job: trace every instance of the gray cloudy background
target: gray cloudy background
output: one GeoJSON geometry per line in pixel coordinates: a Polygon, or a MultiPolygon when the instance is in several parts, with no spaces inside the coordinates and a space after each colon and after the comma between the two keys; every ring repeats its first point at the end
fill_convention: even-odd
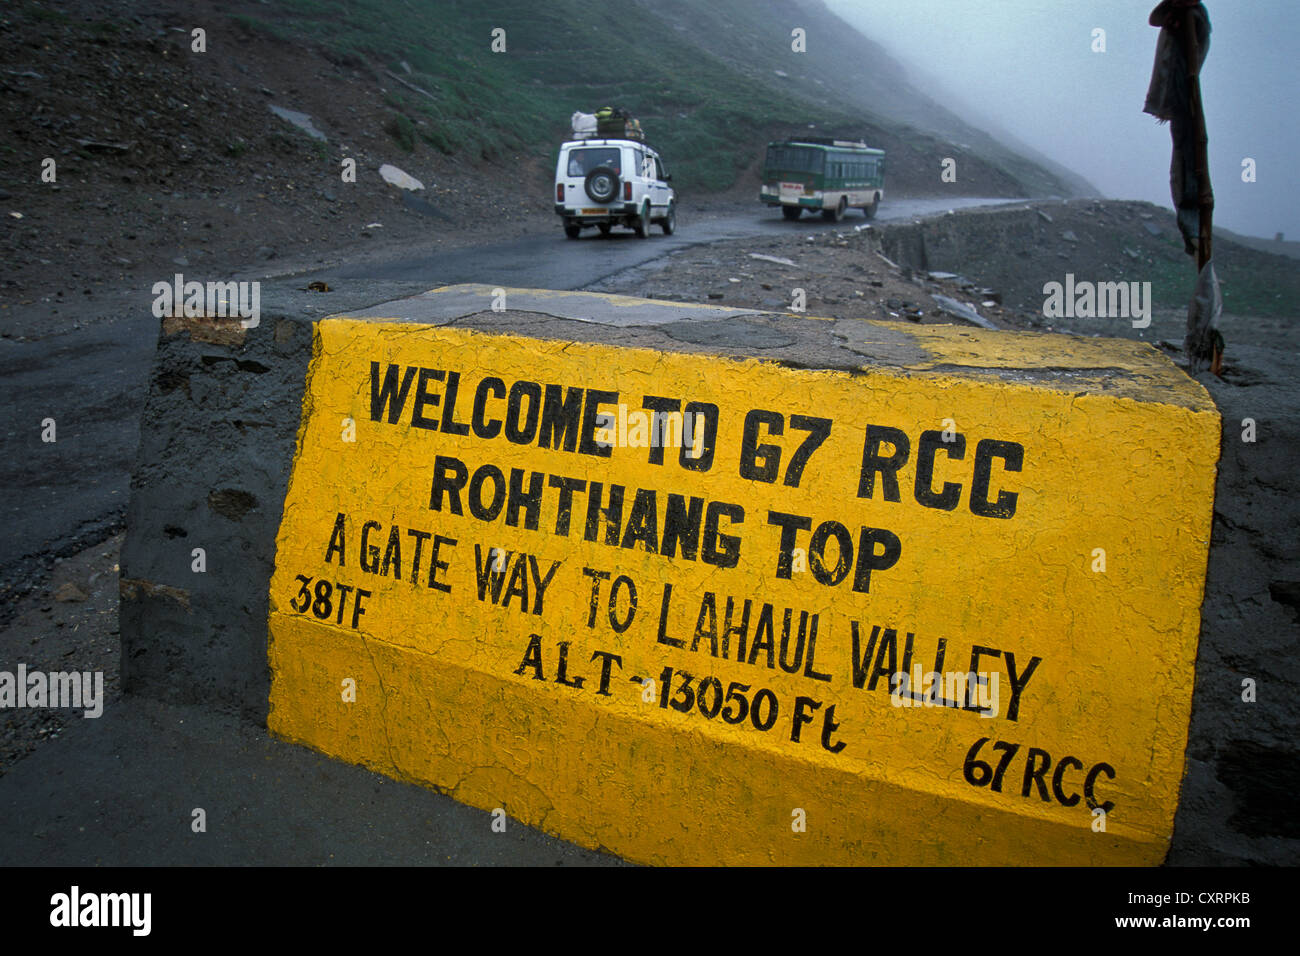
{"type": "MultiPolygon", "coordinates": [[[[825,0],[830,9],[894,53],[903,62],[918,87],[993,134],[1004,131],[1090,180],[1106,197],[1146,200],[1170,206],[1168,175],[1171,147],[1169,129],[1142,112],[1159,31],[1146,23],[1157,0],[998,0],[984,4],[962,0],[825,0]],[[1106,53],[1092,52],[1093,29],[1106,30],[1106,53]]],[[[1216,204],[1215,224],[1237,232],[1268,237],[1284,231],[1289,239],[1300,239],[1300,194],[1293,171],[1300,151],[1300,0],[1205,0],[1212,24],[1211,48],[1202,76],[1216,204]],[[1256,183],[1242,182],[1242,160],[1248,156],[1257,162],[1256,183]]]]}

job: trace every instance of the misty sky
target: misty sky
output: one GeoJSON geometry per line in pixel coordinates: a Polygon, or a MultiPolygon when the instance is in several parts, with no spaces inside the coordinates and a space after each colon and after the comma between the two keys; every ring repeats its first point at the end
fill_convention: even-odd
{"type": "MultiPolygon", "coordinates": [[[[982,4],[969,0],[825,0],[829,8],[903,60],[918,87],[982,127],[997,124],[1044,154],[1078,172],[1109,197],[1143,199],[1171,206],[1168,177],[1171,148],[1169,129],[1142,112],[1159,31],[1146,23],[1157,0],[1004,0],[982,4]],[[1092,53],[1092,32],[1097,26],[1106,30],[1107,53],[1092,53]]],[[[1205,0],[1213,28],[1209,57],[1201,74],[1210,143],[1211,176],[1216,196],[1215,223],[1237,232],[1272,237],[1277,231],[1300,241],[1300,191],[1292,174],[1300,149],[1300,50],[1300,2],[1296,0],[1205,0]],[[1242,159],[1256,160],[1257,182],[1242,182],[1242,159]]]]}

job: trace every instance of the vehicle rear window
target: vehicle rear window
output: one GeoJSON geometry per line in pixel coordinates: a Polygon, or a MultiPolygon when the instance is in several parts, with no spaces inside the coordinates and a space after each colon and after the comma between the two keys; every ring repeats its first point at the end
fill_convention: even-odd
{"type": "Polygon", "coordinates": [[[592,170],[601,166],[606,166],[611,168],[617,173],[621,174],[620,161],[620,148],[584,148],[571,150],[569,154],[568,167],[568,175],[572,177],[584,177],[592,170]]]}
{"type": "Polygon", "coordinates": [[[766,163],[767,168],[771,170],[795,172],[822,173],[824,164],[825,154],[821,149],[795,146],[773,146],[768,149],[766,163]]]}

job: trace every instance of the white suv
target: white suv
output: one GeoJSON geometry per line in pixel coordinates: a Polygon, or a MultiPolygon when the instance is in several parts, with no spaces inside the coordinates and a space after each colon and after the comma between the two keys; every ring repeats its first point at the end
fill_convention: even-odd
{"type": "Polygon", "coordinates": [[[658,223],[667,236],[675,231],[675,194],[669,183],[671,179],[659,154],[644,143],[622,139],[584,139],[564,143],[560,148],[555,179],[555,212],[563,218],[565,234],[570,239],[577,239],[583,227],[594,225],[606,236],[615,224],[632,228],[641,239],[647,236],[652,223],[658,223]]]}

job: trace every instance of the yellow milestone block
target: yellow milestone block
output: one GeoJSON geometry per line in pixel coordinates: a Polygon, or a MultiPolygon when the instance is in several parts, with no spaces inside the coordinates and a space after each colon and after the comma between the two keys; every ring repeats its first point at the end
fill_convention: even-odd
{"type": "Polygon", "coordinates": [[[278,735],[588,846],[651,864],[1159,864],[1168,848],[1184,765],[1219,443],[1219,417],[1205,392],[1145,344],[893,325],[926,359],[852,373],[788,368],[774,363],[349,319],[319,321],[270,594],[271,729],[278,735]]]}

